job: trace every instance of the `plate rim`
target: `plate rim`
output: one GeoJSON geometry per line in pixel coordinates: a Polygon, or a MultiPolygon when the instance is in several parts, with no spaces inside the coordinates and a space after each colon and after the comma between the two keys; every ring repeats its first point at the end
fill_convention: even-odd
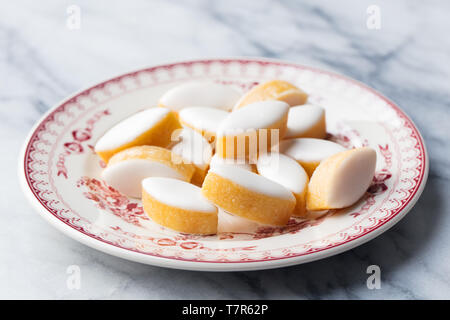
{"type": "Polygon", "coordinates": [[[412,208],[421,196],[426,184],[429,171],[429,160],[426,145],[422,135],[414,121],[392,100],[366,84],[337,72],[279,59],[250,57],[221,57],[219,58],[204,58],[183,60],[158,64],[129,71],[95,83],[73,93],[55,104],[40,117],[29,131],[20,151],[18,161],[18,169],[19,183],[26,197],[34,209],[47,221],[57,229],[75,240],[100,251],[125,259],[141,263],[169,268],[200,271],[245,271],[278,268],[310,262],[332,256],[350,250],[367,242],[387,231],[401,220],[412,208]],[[79,231],[59,219],[46,209],[36,197],[30,187],[25,175],[26,153],[32,136],[43,121],[59,107],[87,90],[91,90],[99,85],[142,71],[154,68],[188,63],[236,61],[239,60],[249,62],[261,62],[274,63],[286,66],[295,66],[316,72],[323,73],[349,81],[371,92],[391,105],[405,117],[414,127],[423,148],[423,161],[424,167],[421,180],[413,196],[396,215],[368,233],[329,248],[325,248],[312,253],[279,258],[263,261],[222,262],[212,261],[189,261],[157,256],[150,253],[143,253],[120,247],[89,235],[79,231]]]}

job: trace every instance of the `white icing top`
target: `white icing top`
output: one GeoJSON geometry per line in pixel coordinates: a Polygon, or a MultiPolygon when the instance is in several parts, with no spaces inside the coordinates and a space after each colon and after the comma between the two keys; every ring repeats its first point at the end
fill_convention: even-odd
{"type": "Polygon", "coordinates": [[[279,147],[279,152],[284,154],[296,160],[304,162],[319,162],[326,158],[327,158],[336,153],[341,152],[347,150],[339,144],[326,140],[311,138],[298,138],[296,139],[284,140],[280,142],[279,147]]]}
{"type": "Polygon", "coordinates": [[[215,154],[211,159],[210,164],[210,168],[214,167],[218,165],[229,165],[236,166],[249,171],[252,171],[252,165],[248,163],[246,163],[245,159],[236,159],[236,160],[231,158],[229,159],[225,159],[221,157],[217,154],[215,154]]]}
{"type": "Polygon", "coordinates": [[[281,185],[255,173],[249,171],[235,166],[229,165],[217,165],[210,169],[210,171],[243,187],[257,193],[263,194],[268,196],[273,197],[284,199],[291,200],[295,199],[291,192],[287,189],[281,185]]]}
{"type": "Polygon", "coordinates": [[[287,131],[284,137],[285,139],[301,135],[315,125],[321,120],[324,115],[325,111],[322,107],[316,105],[308,104],[292,107],[289,109],[287,125],[287,131]]]}
{"type": "Polygon", "coordinates": [[[122,161],[113,164],[104,169],[102,173],[102,177],[106,182],[106,183],[122,193],[128,196],[137,198],[141,198],[142,189],[141,184],[142,180],[148,177],[166,177],[183,180],[187,179],[181,173],[170,167],[162,163],[156,161],[143,159],[130,159],[122,161]]]}
{"type": "Polygon", "coordinates": [[[95,151],[101,151],[112,150],[131,142],[144,133],[149,130],[163,119],[170,111],[169,109],[160,107],[156,108],[151,108],[137,113],[120,122],[107,131],[98,141],[95,147],[95,151]]]}
{"type": "Polygon", "coordinates": [[[328,192],[328,200],[331,205],[338,208],[349,206],[356,202],[365,192],[372,181],[376,166],[376,151],[370,148],[363,148],[352,151],[340,165],[327,176],[326,189],[328,192]]]}
{"type": "Polygon", "coordinates": [[[303,192],[306,186],[308,179],[308,175],[299,163],[291,158],[282,154],[276,153],[269,154],[265,154],[259,157],[257,163],[257,169],[259,174],[269,179],[282,185],[293,192],[299,194],[303,192]]]}
{"type": "Polygon", "coordinates": [[[204,130],[215,133],[218,128],[223,120],[229,115],[229,112],[219,109],[210,108],[204,107],[191,107],[183,109],[179,112],[179,116],[180,120],[186,123],[192,127],[198,129],[204,130]]]}
{"type": "Polygon", "coordinates": [[[289,110],[289,106],[286,102],[272,100],[268,100],[250,104],[236,110],[229,114],[223,121],[217,131],[217,136],[222,136],[242,133],[249,129],[267,129],[272,127],[276,123],[282,120],[287,114],[289,110]]]}
{"type": "Polygon", "coordinates": [[[200,81],[190,81],[177,86],[169,90],[160,98],[159,103],[172,109],[177,111],[185,107],[202,106],[212,108],[217,108],[227,110],[231,110],[235,104],[239,99],[241,95],[237,90],[231,87],[212,82],[200,81]]]}
{"type": "Polygon", "coordinates": [[[212,158],[213,150],[211,146],[208,142],[202,135],[195,131],[188,128],[185,128],[180,131],[178,138],[179,142],[172,147],[171,151],[176,154],[181,156],[184,161],[182,162],[187,163],[193,164],[205,170],[212,158]]]}
{"type": "Polygon", "coordinates": [[[217,213],[217,208],[208,201],[201,193],[201,188],[189,183],[179,180],[169,178],[151,177],[142,181],[142,186],[146,193],[156,200],[169,206],[175,207],[186,210],[210,213],[217,213]]]}

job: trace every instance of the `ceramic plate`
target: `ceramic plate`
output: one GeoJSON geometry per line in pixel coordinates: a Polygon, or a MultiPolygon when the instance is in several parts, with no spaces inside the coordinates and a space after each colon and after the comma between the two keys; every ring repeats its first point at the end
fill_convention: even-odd
{"type": "Polygon", "coordinates": [[[340,75],[287,62],[263,59],[232,58],[190,61],[158,66],[132,72],[98,84],[78,93],[58,104],[47,113],[32,130],[24,146],[20,159],[19,174],[25,194],[40,214],[62,232],[91,247],[122,258],[158,266],[194,270],[225,271],[267,269],[303,263],[334,255],[362,244],[386,231],[406,215],[420,196],[426,182],[428,170],[428,159],[423,139],[414,124],[398,106],[369,87],[340,75]],[[290,81],[310,94],[309,100],[326,107],[329,138],[347,147],[370,146],[377,151],[377,168],[373,182],[365,196],[355,205],[345,210],[329,211],[310,220],[291,219],[286,227],[265,227],[246,234],[230,233],[213,236],[195,236],[176,233],[153,223],[144,213],[140,202],[129,198],[108,187],[100,178],[102,164],[93,151],[93,146],[106,130],[121,120],[138,111],[156,105],[159,97],[169,88],[189,80],[210,80],[237,88],[243,92],[260,82],[275,78],[290,81]]]}

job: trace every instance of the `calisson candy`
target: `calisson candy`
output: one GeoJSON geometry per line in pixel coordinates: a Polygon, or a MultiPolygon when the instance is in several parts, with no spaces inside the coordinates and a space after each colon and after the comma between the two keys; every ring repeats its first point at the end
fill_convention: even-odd
{"type": "Polygon", "coordinates": [[[320,164],[312,175],[307,194],[307,208],[311,210],[337,209],[346,207],[351,205],[361,198],[368,188],[373,178],[376,165],[376,153],[373,149],[365,147],[344,151],[336,154],[326,159],[320,164]]]}
{"type": "Polygon", "coordinates": [[[241,168],[226,165],[224,166],[217,166],[209,170],[202,187],[202,194],[213,203],[227,211],[238,216],[264,224],[275,225],[285,225],[288,221],[296,205],[296,200],[290,190],[275,182],[257,174],[241,168]]]}
{"type": "Polygon", "coordinates": [[[100,176],[110,186],[128,197],[141,198],[144,211],[156,224],[183,233],[210,235],[218,233],[253,233],[260,228],[271,226],[285,226],[291,218],[313,219],[327,210],[349,207],[361,199],[372,181],[376,165],[376,151],[368,147],[348,150],[339,144],[327,140],[326,108],[308,102],[308,94],[294,84],[281,80],[272,80],[261,83],[243,94],[233,86],[210,81],[190,81],[171,88],[160,97],[157,106],[137,113],[112,126],[97,142],[94,150],[106,164],[100,176]]]}
{"type": "Polygon", "coordinates": [[[219,109],[203,107],[191,107],[183,109],[179,112],[179,118],[180,122],[183,126],[188,127],[202,134],[210,142],[214,142],[218,129],[223,120],[229,115],[229,112],[219,109]]]}
{"type": "Polygon", "coordinates": [[[312,138],[325,139],[326,135],[326,130],[325,109],[319,106],[311,104],[306,104],[304,105],[291,107],[289,110],[287,126],[287,130],[284,139],[301,138],[312,138]]]}
{"type": "Polygon", "coordinates": [[[280,80],[271,80],[258,85],[252,88],[252,89],[242,96],[235,106],[233,110],[236,110],[254,102],[269,100],[276,100],[285,102],[291,106],[300,105],[304,104],[307,100],[308,96],[304,91],[290,83],[286,81],[280,80]]]}
{"type": "Polygon", "coordinates": [[[202,81],[191,81],[179,85],[170,89],[162,95],[158,102],[158,106],[165,107],[177,112],[184,108],[197,106],[222,109],[225,110],[231,110],[240,97],[240,92],[233,88],[232,87],[212,82],[202,81]]]}
{"type": "Polygon", "coordinates": [[[284,102],[271,100],[253,103],[245,106],[229,114],[223,121],[218,129],[216,143],[216,154],[223,158],[232,159],[247,159],[255,162],[258,155],[270,151],[273,146],[278,144],[280,140],[284,135],[286,131],[287,118],[289,109],[289,105],[284,102]]]}
{"type": "Polygon", "coordinates": [[[127,118],[114,126],[105,133],[97,142],[95,146],[95,151],[106,163],[116,153],[128,148],[135,146],[146,145],[151,145],[165,147],[171,142],[171,136],[173,131],[181,127],[176,115],[168,109],[164,108],[151,108],[137,113],[127,118]]]}
{"type": "Polygon", "coordinates": [[[292,158],[302,165],[310,177],[316,168],[320,163],[320,162],[336,153],[347,150],[339,144],[330,141],[312,138],[298,138],[296,139],[291,139],[282,141],[279,146],[279,152],[284,154],[292,158]]]}
{"type": "Polygon", "coordinates": [[[260,175],[280,184],[290,190],[296,198],[296,206],[292,214],[296,216],[304,216],[306,213],[306,207],[305,198],[307,186],[309,179],[307,174],[301,165],[294,160],[282,154],[272,153],[260,156],[257,163],[257,170],[260,175]]]}
{"type": "Polygon", "coordinates": [[[150,218],[157,223],[163,226],[183,233],[202,234],[213,234],[217,233],[218,209],[202,196],[201,189],[196,186],[180,180],[166,178],[150,177],[142,181],[142,202],[145,211],[150,218]]]}
{"type": "Polygon", "coordinates": [[[184,163],[181,157],[164,148],[153,146],[137,146],[122,151],[111,157],[106,168],[102,171],[102,178],[111,186],[129,197],[141,198],[141,184],[142,180],[148,177],[167,177],[190,182],[196,168],[194,165],[189,163],[184,163]]]}
{"type": "Polygon", "coordinates": [[[182,159],[183,163],[194,165],[195,170],[190,183],[200,186],[203,182],[205,176],[213,153],[213,149],[207,140],[199,133],[188,128],[185,128],[175,133],[174,138],[177,142],[171,149],[172,153],[179,155],[182,159]]]}

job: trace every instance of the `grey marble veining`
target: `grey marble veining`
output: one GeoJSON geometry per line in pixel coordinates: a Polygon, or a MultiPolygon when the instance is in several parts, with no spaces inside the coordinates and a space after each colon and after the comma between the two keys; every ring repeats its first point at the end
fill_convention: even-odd
{"type": "Polygon", "coordinates": [[[2,179],[0,187],[0,298],[85,298],[102,299],[125,298],[146,299],[180,298],[217,299],[229,298],[318,299],[379,299],[450,298],[450,218],[449,214],[450,164],[449,126],[450,120],[450,40],[448,36],[450,3],[446,1],[340,1],[338,6],[336,1],[162,1],[50,1],[3,1],[0,5],[0,128],[2,179]],[[114,75],[141,67],[170,61],[213,56],[262,56],[283,59],[336,71],[366,83],[398,103],[411,117],[424,135],[431,161],[428,183],[422,196],[412,211],[388,232],[364,245],[343,254],[312,263],[281,269],[254,272],[214,273],[180,271],[142,265],[103,254],[68,238],[45,222],[27,203],[21,193],[16,176],[17,157],[20,147],[32,125],[54,104],[74,91],[114,75]],[[366,288],[366,267],[372,264],[381,266],[382,286],[379,291],[366,288]],[[79,265],[82,271],[82,286],[80,290],[69,290],[66,285],[68,265],[79,265]],[[76,3],[81,9],[81,29],[72,31],[66,27],[67,7],[76,3]],[[381,11],[381,30],[369,30],[366,25],[368,5],[377,4],[381,11]]]}

